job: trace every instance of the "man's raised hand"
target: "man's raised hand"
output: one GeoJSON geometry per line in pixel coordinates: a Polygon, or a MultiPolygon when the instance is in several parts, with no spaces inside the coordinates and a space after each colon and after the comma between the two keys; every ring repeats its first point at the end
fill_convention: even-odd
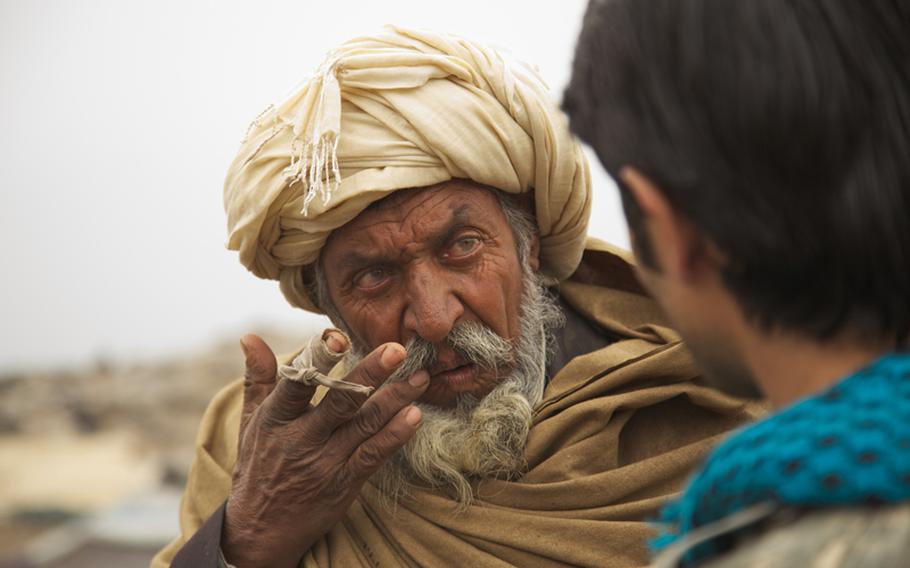
{"type": "MultiPolygon", "coordinates": [[[[420,424],[420,410],[411,405],[424,391],[430,379],[426,371],[420,371],[405,381],[390,383],[370,395],[350,391],[330,390],[319,405],[310,404],[317,387],[287,379],[277,380],[277,363],[271,350],[258,336],[246,335],[241,342],[247,361],[238,455],[222,533],[222,549],[228,562],[240,566],[295,566],[314,542],[340,520],[368,477],[413,436],[420,424]]],[[[405,358],[405,349],[397,343],[386,343],[369,354],[343,380],[379,388],[405,358]]],[[[309,343],[307,349],[326,347],[336,354],[347,350],[347,338],[340,332],[332,329],[323,334],[324,345],[309,343]]],[[[335,358],[313,357],[318,372],[326,374],[335,358]]]]}

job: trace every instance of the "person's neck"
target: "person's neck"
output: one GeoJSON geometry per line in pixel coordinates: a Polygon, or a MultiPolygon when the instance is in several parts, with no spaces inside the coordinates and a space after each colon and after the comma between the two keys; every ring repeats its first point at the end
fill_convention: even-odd
{"type": "Polygon", "coordinates": [[[753,331],[743,343],[743,354],[759,386],[773,405],[778,408],[824,389],[866,366],[893,349],[893,343],[885,341],[862,343],[854,339],[840,338],[823,342],[796,334],[779,332],[765,333],[753,331]]]}

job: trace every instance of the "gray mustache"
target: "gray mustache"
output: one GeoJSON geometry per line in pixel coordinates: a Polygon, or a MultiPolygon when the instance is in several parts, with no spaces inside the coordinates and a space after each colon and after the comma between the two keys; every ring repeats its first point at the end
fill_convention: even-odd
{"type": "MultiPolygon", "coordinates": [[[[514,364],[513,346],[511,342],[503,338],[482,323],[469,321],[455,325],[446,337],[445,342],[460,358],[472,362],[485,371],[495,373],[500,369],[514,364]]],[[[416,335],[405,345],[407,352],[406,358],[390,377],[390,381],[403,380],[422,369],[429,369],[437,363],[438,351],[435,345],[416,335]]]]}

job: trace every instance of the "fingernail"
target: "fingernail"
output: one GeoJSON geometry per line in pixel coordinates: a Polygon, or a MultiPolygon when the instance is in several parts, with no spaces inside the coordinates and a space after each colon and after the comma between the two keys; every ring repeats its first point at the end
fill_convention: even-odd
{"type": "Polygon", "coordinates": [[[249,348],[245,342],[246,337],[244,337],[240,339],[240,346],[243,353],[245,359],[249,357],[249,353],[250,349],[249,348]]]}
{"type": "Polygon", "coordinates": [[[421,387],[427,383],[429,379],[429,373],[425,370],[420,370],[412,375],[408,380],[409,384],[414,387],[421,387]]]}
{"type": "Polygon", "coordinates": [[[420,423],[422,417],[421,412],[417,407],[411,406],[405,415],[405,419],[408,424],[412,426],[415,426],[420,423]]]}
{"type": "Polygon", "coordinates": [[[329,350],[335,353],[342,353],[346,348],[346,343],[340,334],[333,332],[329,332],[325,339],[325,343],[329,350]]]}
{"type": "Polygon", "coordinates": [[[405,356],[405,350],[399,344],[388,344],[383,351],[380,357],[380,361],[384,368],[388,370],[392,369],[402,362],[405,356]]]}

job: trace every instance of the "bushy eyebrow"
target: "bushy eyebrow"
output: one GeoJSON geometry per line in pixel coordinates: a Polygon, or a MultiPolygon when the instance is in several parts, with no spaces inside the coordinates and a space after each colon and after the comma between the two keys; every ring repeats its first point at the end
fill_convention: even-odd
{"type": "Polygon", "coordinates": [[[461,205],[454,209],[452,216],[444,229],[437,235],[432,238],[437,248],[443,246],[452,240],[457,233],[466,227],[469,223],[469,217],[470,207],[467,205],[461,205]]]}
{"type": "Polygon", "coordinates": [[[393,262],[393,258],[383,255],[367,255],[353,251],[343,255],[339,262],[339,266],[342,270],[349,271],[355,271],[368,266],[380,264],[389,264],[393,262]]]}
{"type": "MultiPolygon", "coordinates": [[[[369,254],[356,251],[351,251],[342,255],[338,262],[338,266],[346,273],[354,272],[370,266],[387,265],[395,264],[398,260],[395,256],[380,254],[369,254]]],[[[436,235],[431,235],[430,239],[437,248],[446,245],[460,231],[470,224],[469,220],[471,210],[470,206],[463,204],[454,209],[451,217],[445,227],[440,230],[436,235]]]]}

